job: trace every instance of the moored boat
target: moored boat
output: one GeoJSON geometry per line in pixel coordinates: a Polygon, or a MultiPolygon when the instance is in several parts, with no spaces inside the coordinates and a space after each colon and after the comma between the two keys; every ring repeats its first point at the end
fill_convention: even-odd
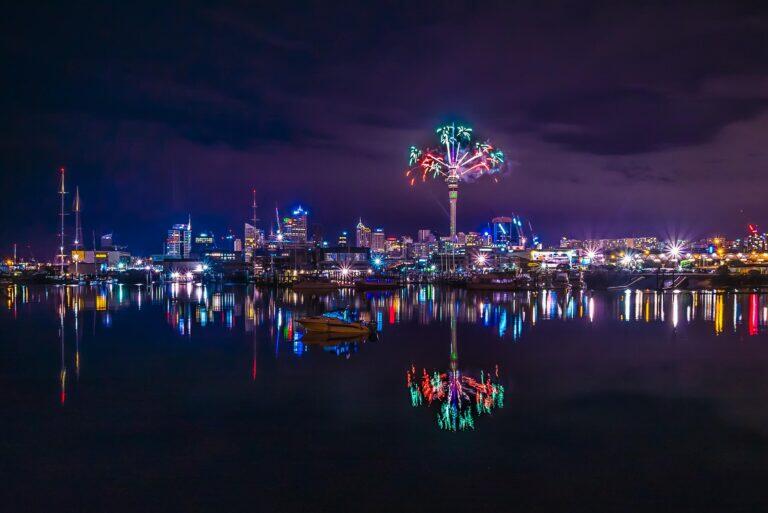
{"type": "Polygon", "coordinates": [[[549,273],[545,274],[543,282],[543,289],[562,290],[570,290],[571,286],[567,272],[561,271],[557,271],[553,273],[549,273]]]}
{"type": "Polygon", "coordinates": [[[514,275],[497,273],[499,274],[487,274],[475,276],[466,282],[466,288],[469,290],[486,290],[509,291],[522,291],[531,289],[531,279],[529,275],[525,274],[514,275]]]}
{"type": "Polygon", "coordinates": [[[399,289],[404,286],[398,278],[374,277],[370,277],[355,282],[354,286],[356,289],[365,290],[390,290],[399,289]]]}
{"type": "Polygon", "coordinates": [[[296,282],[291,285],[291,289],[299,291],[331,291],[340,288],[339,284],[333,282],[326,278],[308,278],[296,282]]]}
{"type": "Polygon", "coordinates": [[[357,335],[369,334],[370,330],[367,324],[362,322],[346,321],[335,317],[319,316],[311,316],[298,319],[297,321],[303,328],[309,332],[357,335]]]}

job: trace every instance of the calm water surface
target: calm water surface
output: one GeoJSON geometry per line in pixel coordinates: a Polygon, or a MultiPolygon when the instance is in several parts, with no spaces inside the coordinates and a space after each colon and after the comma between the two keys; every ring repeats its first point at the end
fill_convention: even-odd
{"type": "Polygon", "coordinates": [[[757,510],[768,505],[768,301],[766,295],[701,292],[554,293],[480,293],[426,286],[385,293],[338,292],[326,295],[271,291],[238,286],[178,285],[152,288],[116,285],[104,287],[15,287],[2,296],[0,351],[2,503],[24,511],[347,511],[419,511],[462,508],[471,511],[757,510]],[[345,308],[376,325],[376,334],[364,340],[340,341],[303,337],[296,318],[345,308]]]}

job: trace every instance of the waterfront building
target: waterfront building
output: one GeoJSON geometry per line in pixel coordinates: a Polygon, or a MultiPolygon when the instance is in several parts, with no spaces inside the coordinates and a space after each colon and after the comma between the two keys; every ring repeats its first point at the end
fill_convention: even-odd
{"type": "Polygon", "coordinates": [[[606,251],[613,250],[632,249],[640,251],[657,251],[661,249],[661,245],[657,237],[644,236],[642,237],[632,237],[612,239],[590,239],[582,240],[563,237],[560,240],[560,247],[568,249],[594,249],[599,248],[606,251]]]}
{"type": "Polygon", "coordinates": [[[128,268],[132,258],[130,253],[126,251],[113,249],[106,250],[73,250],[71,253],[71,262],[77,263],[78,273],[91,275],[112,270],[122,270],[128,268]]]}
{"type": "Polygon", "coordinates": [[[560,265],[575,265],[579,263],[581,255],[581,250],[568,248],[556,248],[558,249],[542,250],[533,250],[529,252],[530,256],[529,260],[533,262],[539,262],[542,267],[549,267],[554,268],[560,265]]]}
{"type": "Polygon", "coordinates": [[[332,263],[344,266],[354,264],[363,264],[367,265],[370,259],[370,249],[362,247],[336,246],[321,249],[321,261],[328,263],[332,263]]]}
{"type": "Polygon", "coordinates": [[[237,254],[233,251],[226,251],[215,249],[214,250],[205,252],[202,255],[204,260],[214,262],[233,262],[237,260],[237,254]]]}

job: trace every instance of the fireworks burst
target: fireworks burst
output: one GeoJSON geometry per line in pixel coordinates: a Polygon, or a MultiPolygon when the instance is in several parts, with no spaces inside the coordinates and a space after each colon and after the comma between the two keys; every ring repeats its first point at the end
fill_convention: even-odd
{"type": "MultiPolygon", "coordinates": [[[[473,140],[473,132],[472,128],[451,123],[437,128],[436,133],[439,140],[439,146],[421,149],[415,146],[411,146],[409,152],[409,168],[406,173],[411,185],[415,185],[417,180],[425,181],[429,178],[437,179],[441,177],[450,182],[466,181],[475,179],[485,175],[495,175],[500,173],[505,160],[504,152],[493,147],[488,141],[482,142],[473,140]]],[[[498,181],[496,176],[493,180],[498,181]]]]}
{"type": "MultiPolygon", "coordinates": [[[[456,215],[458,196],[458,185],[460,181],[471,181],[486,175],[495,175],[500,173],[505,161],[505,157],[502,151],[494,148],[490,143],[473,140],[472,128],[453,123],[436,129],[440,145],[433,148],[421,149],[412,145],[409,151],[409,167],[405,174],[413,186],[418,179],[425,181],[429,178],[443,178],[448,185],[450,209],[450,236],[453,241],[456,237],[456,215]]],[[[498,181],[497,177],[493,176],[494,181],[498,181]]]]}

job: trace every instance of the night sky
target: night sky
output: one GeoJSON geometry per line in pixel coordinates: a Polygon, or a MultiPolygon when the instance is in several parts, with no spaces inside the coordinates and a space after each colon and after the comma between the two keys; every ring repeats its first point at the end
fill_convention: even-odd
{"type": "Polygon", "coordinates": [[[257,188],[261,219],[273,219],[275,202],[285,209],[302,203],[330,237],[362,220],[395,235],[427,227],[447,232],[447,192],[443,182],[411,189],[403,175],[409,145],[430,142],[435,126],[447,120],[463,120],[504,149],[513,165],[499,185],[485,180],[462,187],[459,202],[459,230],[479,229],[493,215],[520,213],[548,243],[566,234],[576,238],[646,234],[694,237],[720,232],[740,237],[749,221],[768,229],[765,177],[768,152],[768,14],[733,2],[672,4],[649,2],[560,3],[394,2],[379,5],[325,1],[313,4],[278,2],[220,5],[156,2],[26,4],[5,5],[0,23],[1,65],[0,163],[3,197],[0,203],[0,253],[7,254],[13,242],[31,246],[37,258],[51,258],[56,244],[58,166],[67,167],[70,188],[81,185],[84,233],[114,231],[116,240],[137,253],[160,253],[165,229],[192,216],[193,228],[237,229],[250,214],[251,188],[257,188]]]}

